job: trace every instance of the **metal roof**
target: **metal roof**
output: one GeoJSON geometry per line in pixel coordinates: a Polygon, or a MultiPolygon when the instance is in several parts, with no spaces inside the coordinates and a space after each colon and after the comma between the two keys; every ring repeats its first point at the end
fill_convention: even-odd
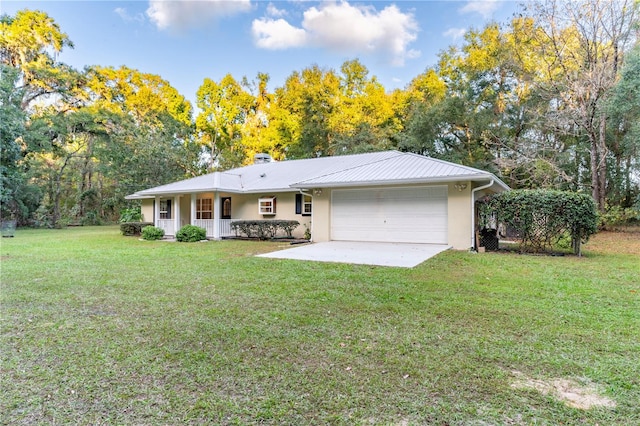
{"type": "Polygon", "coordinates": [[[509,187],[489,172],[415,154],[396,151],[385,151],[371,153],[317,158],[255,164],[226,171],[213,173],[140,191],[128,196],[129,199],[146,198],[166,194],[218,191],[240,193],[288,192],[317,187],[338,187],[349,186],[439,182],[461,180],[483,180],[494,179],[498,186],[505,190],[509,187]]]}

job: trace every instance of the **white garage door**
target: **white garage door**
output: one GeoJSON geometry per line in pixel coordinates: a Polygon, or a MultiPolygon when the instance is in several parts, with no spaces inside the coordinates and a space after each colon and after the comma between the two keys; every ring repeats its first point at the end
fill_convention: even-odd
{"type": "Polygon", "coordinates": [[[331,212],[332,240],[421,243],[447,244],[447,186],[431,187],[409,187],[374,189],[353,189],[332,191],[332,207],[331,212]]]}

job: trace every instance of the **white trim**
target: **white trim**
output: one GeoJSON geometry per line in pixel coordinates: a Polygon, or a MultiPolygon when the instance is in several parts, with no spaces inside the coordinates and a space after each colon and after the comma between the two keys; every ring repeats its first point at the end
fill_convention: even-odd
{"type": "Polygon", "coordinates": [[[260,197],[258,200],[258,214],[263,215],[276,215],[276,197],[260,197]]]}
{"type": "Polygon", "coordinates": [[[190,222],[191,224],[195,224],[196,218],[196,204],[197,194],[195,193],[191,193],[191,198],[190,203],[191,207],[190,210],[190,222]]]}
{"type": "Polygon", "coordinates": [[[220,196],[219,192],[216,191],[214,194],[213,210],[214,230],[213,239],[220,239],[220,196]]]}
{"type": "Polygon", "coordinates": [[[160,196],[155,196],[154,201],[154,225],[159,228],[160,214],[160,196]]]}
{"type": "Polygon", "coordinates": [[[174,207],[174,235],[176,235],[180,228],[181,219],[180,214],[180,200],[181,196],[180,195],[176,195],[173,199],[174,207]]]}

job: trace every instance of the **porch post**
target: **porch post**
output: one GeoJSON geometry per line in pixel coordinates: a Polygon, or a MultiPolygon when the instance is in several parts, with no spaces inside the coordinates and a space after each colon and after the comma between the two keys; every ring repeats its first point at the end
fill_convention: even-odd
{"type": "Polygon", "coordinates": [[[219,192],[216,191],[214,194],[214,204],[213,208],[214,226],[214,234],[213,236],[215,240],[220,239],[220,199],[219,192]]]}
{"type": "Polygon", "coordinates": [[[190,218],[190,224],[194,225],[195,224],[196,216],[196,195],[195,193],[191,193],[191,199],[190,218]]]}
{"type": "Polygon", "coordinates": [[[154,201],[154,218],[153,220],[156,227],[159,225],[160,213],[160,196],[155,196],[154,201]]]}
{"type": "Polygon", "coordinates": [[[175,219],[174,220],[174,235],[176,235],[180,228],[180,220],[181,222],[180,213],[180,197],[181,196],[177,195],[174,198],[174,208],[175,216],[174,214],[175,219]]]}

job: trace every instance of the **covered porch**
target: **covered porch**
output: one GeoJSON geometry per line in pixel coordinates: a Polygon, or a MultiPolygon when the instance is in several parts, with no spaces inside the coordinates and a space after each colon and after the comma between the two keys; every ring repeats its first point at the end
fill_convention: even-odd
{"type": "Polygon", "coordinates": [[[169,196],[158,196],[154,197],[153,221],[156,226],[164,230],[166,236],[175,236],[179,229],[188,224],[194,225],[205,229],[207,238],[216,239],[235,235],[231,229],[231,197],[223,197],[216,191],[215,193],[202,193],[180,194],[169,196]]]}

